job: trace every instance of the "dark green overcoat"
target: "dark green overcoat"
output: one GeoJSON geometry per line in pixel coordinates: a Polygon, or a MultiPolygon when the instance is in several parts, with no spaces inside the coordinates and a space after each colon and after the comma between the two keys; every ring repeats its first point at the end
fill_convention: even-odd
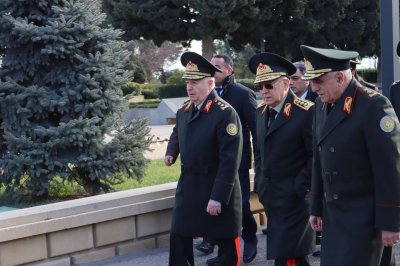
{"type": "Polygon", "coordinates": [[[382,247],[380,230],[392,231],[396,232],[400,231],[400,168],[399,137],[400,129],[398,119],[388,99],[372,90],[364,87],[353,80],[329,114],[325,105],[318,98],[315,105],[314,128],[313,136],[314,148],[314,155],[311,199],[311,214],[323,218],[321,261],[321,266],[375,266],[379,265],[382,247]]]}
{"type": "Polygon", "coordinates": [[[200,111],[194,114],[193,103],[187,102],[177,113],[177,121],[176,128],[179,144],[179,150],[181,157],[181,175],[177,185],[171,232],[190,237],[203,236],[214,238],[230,238],[240,236],[242,224],[242,213],[240,184],[238,178],[238,171],[241,159],[242,150],[242,140],[240,120],[235,110],[212,91],[205,100],[200,111]],[[207,205],[210,199],[222,202],[222,212],[217,216],[211,216],[206,211],[207,205]]]}
{"type": "Polygon", "coordinates": [[[315,236],[309,224],[309,203],[308,196],[311,180],[312,150],[312,102],[297,98],[290,90],[282,108],[267,131],[268,106],[262,104],[257,110],[257,131],[258,149],[257,154],[260,158],[261,163],[256,172],[255,187],[260,200],[264,206],[268,218],[267,227],[267,259],[283,259],[304,256],[310,254],[315,246],[314,242],[315,236]]]}

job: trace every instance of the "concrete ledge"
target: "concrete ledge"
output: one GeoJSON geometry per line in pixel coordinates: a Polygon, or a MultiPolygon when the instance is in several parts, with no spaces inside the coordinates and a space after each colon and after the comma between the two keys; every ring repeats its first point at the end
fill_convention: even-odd
{"type": "MultiPolygon", "coordinates": [[[[161,185],[107,194],[41,206],[2,213],[0,217],[0,266],[24,265],[35,266],[67,266],[85,262],[94,261],[121,255],[141,252],[158,247],[169,247],[169,234],[176,182],[161,185]]],[[[256,195],[252,193],[250,201],[251,207],[258,224],[264,224],[266,217],[256,195]]]]}

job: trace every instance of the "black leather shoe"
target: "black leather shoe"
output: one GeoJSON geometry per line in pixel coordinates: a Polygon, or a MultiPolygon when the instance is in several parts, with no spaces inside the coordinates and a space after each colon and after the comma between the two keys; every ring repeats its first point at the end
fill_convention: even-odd
{"type": "Polygon", "coordinates": [[[257,254],[257,245],[258,241],[257,237],[252,241],[248,242],[244,242],[243,257],[243,262],[245,263],[249,263],[252,261],[253,261],[257,254]]]}
{"type": "Polygon", "coordinates": [[[262,229],[262,233],[265,235],[267,235],[267,228],[263,228],[265,229],[262,229]]]}
{"type": "Polygon", "coordinates": [[[219,260],[218,256],[207,260],[206,263],[207,266],[219,266],[219,260]]]}
{"type": "Polygon", "coordinates": [[[206,254],[210,254],[213,253],[214,249],[214,245],[213,245],[208,242],[203,240],[200,244],[196,245],[195,248],[196,249],[206,254]]]}

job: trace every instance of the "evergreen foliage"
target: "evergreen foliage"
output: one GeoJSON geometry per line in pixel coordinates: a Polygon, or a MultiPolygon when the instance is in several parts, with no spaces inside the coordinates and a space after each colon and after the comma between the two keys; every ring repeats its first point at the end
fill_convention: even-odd
{"type": "Polygon", "coordinates": [[[109,27],[105,28],[100,27],[105,18],[97,1],[85,0],[2,0],[0,4],[0,45],[4,50],[0,72],[0,109],[2,145],[0,163],[2,170],[0,178],[0,186],[5,186],[7,194],[11,196],[31,195],[33,199],[45,198],[56,175],[67,181],[75,180],[93,195],[108,190],[111,184],[117,183],[122,174],[135,179],[142,179],[147,161],[142,154],[149,148],[148,128],[142,119],[125,125],[123,115],[128,106],[122,95],[120,86],[131,79],[129,72],[123,69],[130,53],[122,48],[126,45],[119,41],[122,32],[109,27]]]}
{"type": "Polygon", "coordinates": [[[231,45],[237,49],[248,43],[258,47],[263,39],[266,43],[266,51],[278,53],[293,61],[301,60],[303,57],[299,48],[301,44],[305,44],[318,47],[335,48],[358,51],[362,57],[379,54],[379,1],[375,0],[327,0],[323,1],[317,0],[278,0],[274,1],[257,1],[260,12],[254,19],[247,21],[247,26],[231,34],[232,38],[231,45]]]}
{"type": "Polygon", "coordinates": [[[280,54],[294,61],[302,59],[301,52],[299,46],[303,44],[326,48],[331,47],[359,51],[362,56],[379,55],[379,0],[373,0],[262,0],[213,0],[209,1],[199,0],[130,1],[126,0],[103,0],[105,10],[109,16],[110,21],[116,26],[124,30],[128,39],[137,39],[141,38],[150,39],[159,45],[165,40],[178,41],[189,41],[194,39],[203,41],[203,54],[206,58],[210,58],[213,52],[209,46],[216,39],[229,41],[231,47],[238,51],[242,50],[245,45],[249,44],[260,48],[262,43],[266,42],[266,50],[272,52],[280,54]]]}
{"type": "Polygon", "coordinates": [[[168,40],[174,42],[181,42],[188,44],[190,40],[194,39],[203,41],[203,55],[207,58],[211,58],[213,52],[213,48],[212,44],[214,39],[223,39],[226,35],[239,29],[244,21],[254,17],[259,11],[254,5],[257,0],[231,0],[227,1],[213,0],[206,1],[202,0],[172,0],[150,1],[110,0],[103,0],[103,6],[111,21],[115,27],[120,28],[126,32],[125,35],[127,39],[137,39],[142,38],[153,40],[157,45],[161,45],[163,41],[168,40]]]}

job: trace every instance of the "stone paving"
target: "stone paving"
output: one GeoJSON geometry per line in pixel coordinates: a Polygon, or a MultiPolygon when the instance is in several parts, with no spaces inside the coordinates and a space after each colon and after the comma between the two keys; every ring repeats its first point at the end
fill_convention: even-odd
{"type": "MultiPolygon", "coordinates": [[[[98,262],[92,263],[81,264],[78,266],[149,266],[168,266],[168,248],[158,248],[149,251],[134,255],[122,256],[98,262]]],[[[266,236],[261,233],[258,233],[258,254],[255,260],[250,263],[246,264],[242,263],[241,265],[256,266],[273,266],[273,260],[266,260],[266,236]]],[[[212,258],[217,255],[217,250],[215,249],[213,254],[208,255],[204,255],[200,252],[194,249],[195,259],[195,266],[206,266],[206,259],[212,258]]],[[[309,256],[311,266],[319,266],[320,262],[319,257],[309,256]]],[[[400,266],[400,249],[398,244],[395,249],[396,255],[396,259],[398,263],[395,264],[400,266]]],[[[199,243],[200,239],[195,239],[194,244],[199,243]]],[[[319,250],[321,246],[317,246],[317,250],[319,250]]],[[[243,241],[242,246],[243,248],[243,241]]]]}
{"type": "MultiPolygon", "coordinates": [[[[119,256],[105,260],[91,263],[79,264],[79,266],[156,266],[168,266],[168,248],[158,248],[152,250],[132,255],[119,256]]],[[[168,139],[169,139],[173,126],[168,125],[166,126],[150,126],[151,132],[150,134],[154,135],[156,141],[157,137],[158,137],[159,142],[151,145],[153,151],[146,153],[146,158],[151,159],[159,159],[164,158],[165,152],[167,145],[167,141],[162,141],[168,139]]],[[[254,266],[258,265],[269,266],[273,266],[273,260],[266,261],[266,236],[259,232],[258,237],[259,242],[258,247],[258,254],[253,262],[246,264],[242,263],[242,265],[254,266]]],[[[195,258],[195,264],[198,266],[206,266],[206,260],[217,255],[217,248],[212,255],[204,255],[196,250],[194,250],[195,258]]],[[[318,257],[309,256],[311,266],[316,266],[320,265],[320,261],[318,257]]],[[[397,245],[395,249],[397,263],[395,264],[400,266],[400,245],[397,245]]],[[[195,239],[194,244],[199,243],[202,239],[195,239]]],[[[321,247],[317,246],[317,251],[321,247]]]]}

